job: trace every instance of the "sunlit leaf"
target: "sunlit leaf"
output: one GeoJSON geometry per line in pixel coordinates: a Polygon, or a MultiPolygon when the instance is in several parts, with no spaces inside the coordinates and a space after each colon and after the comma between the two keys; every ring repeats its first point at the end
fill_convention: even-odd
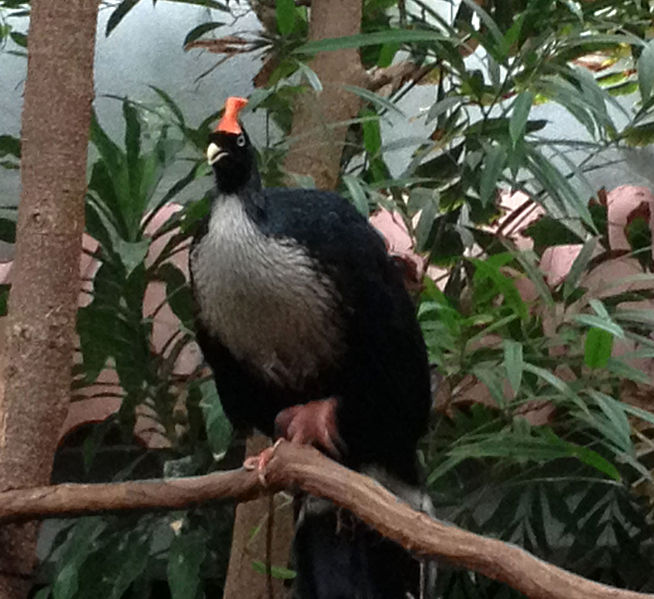
{"type": "Polygon", "coordinates": [[[590,328],[586,336],[584,347],[584,360],[587,366],[591,368],[605,368],[611,355],[613,345],[614,335],[604,329],[596,328],[590,328]]]}
{"type": "Polygon", "coordinates": [[[283,35],[288,35],[293,31],[297,16],[296,11],[297,11],[294,0],[277,0],[275,4],[276,8],[276,19],[279,32],[283,35]]]}

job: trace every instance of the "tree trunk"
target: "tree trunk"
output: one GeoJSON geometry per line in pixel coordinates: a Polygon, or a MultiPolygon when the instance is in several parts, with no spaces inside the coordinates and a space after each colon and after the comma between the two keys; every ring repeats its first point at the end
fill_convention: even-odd
{"type": "MultiPolygon", "coordinates": [[[[335,189],[340,173],[340,162],[348,125],[335,125],[356,117],[361,105],[360,98],[344,89],[344,85],[366,86],[368,77],[361,64],[357,48],[338,51],[319,53],[309,65],[317,75],[323,85],[323,91],[319,93],[311,90],[304,94],[298,103],[293,121],[291,137],[292,144],[285,161],[285,167],[288,172],[312,176],[317,188],[335,189]]],[[[362,11],[362,0],[312,0],[309,40],[315,40],[360,34],[362,11]]]]}
{"type": "MultiPolygon", "coordinates": [[[[17,241],[7,325],[3,391],[0,395],[0,490],[48,484],[54,454],[69,402],[76,308],[79,289],[79,263],[84,222],[84,204],[88,135],[93,88],[93,61],[98,0],[32,0],[28,47],[28,70],[23,107],[21,172],[22,192],[18,214],[17,241]]],[[[17,525],[0,528],[0,599],[24,598],[29,591],[35,556],[36,527],[17,525]]]]}
{"type": "MultiPolygon", "coordinates": [[[[278,493],[273,496],[274,506],[272,540],[269,552],[267,548],[268,520],[270,516],[270,502],[268,497],[262,497],[255,500],[239,504],[236,510],[230,557],[223,599],[270,599],[267,576],[254,572],[252,564],[254,560],[266,564],[268,557],[272,566],[288,567],[289,552],[294,530],[292,507],[288,502],[288,496],[278,493]]],[[[255,455],[271,444],[264,435],[255,434],[248,439],[246,455],[255,455]]],[[[282,579],[272,581],[274,598],[283,599],[286,594],[282,579]]]]}

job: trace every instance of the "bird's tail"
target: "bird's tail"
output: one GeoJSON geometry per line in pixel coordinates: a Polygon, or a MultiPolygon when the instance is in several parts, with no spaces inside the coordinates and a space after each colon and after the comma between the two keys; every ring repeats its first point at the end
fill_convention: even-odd
{"type": "MultiPolygon", "coordinates": [[[[326,500],[304,495],[299,500],[300,504],[294,546],[294,565],[297,572],[294,588],[294,599],[426,599],[431,596],[435,580],[435,563],[418,560],[399,545],[383,537],[349,512],[338,507],[326,500]]],[[[432,514],[433,508],[429,496],[420,490],[397,481],[389,481],[387,476],[377,472],[366,472],[383,481],[384,485],[414,508],[432,514]]]]}

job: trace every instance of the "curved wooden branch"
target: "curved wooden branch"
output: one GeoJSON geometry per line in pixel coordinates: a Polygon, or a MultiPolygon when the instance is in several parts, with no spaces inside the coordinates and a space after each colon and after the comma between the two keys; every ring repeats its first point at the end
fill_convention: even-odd
{"type": "Polygon", "coordinates": [[[417,554],[442,558],[455,565],[467,568],[508,584],[533,599],[643,599],[654,596],[615,588],[593,582],[540,560],[517,546],[474,534],[431,518],[410,508],[372,479],[347,469],[327,458],[314,449],[281,441],[267,467],[265,482],[259,480],[256,473],[239,470],[181,479],[103,484],[66,484],[0,493],[0,523],[50,517],[133,510],[176,509],[191,507],[205,502],[230,498],[243,502],[273,491],[300,488],[314,495],[325,497],[357,514],[362,520],[417,554]]]}

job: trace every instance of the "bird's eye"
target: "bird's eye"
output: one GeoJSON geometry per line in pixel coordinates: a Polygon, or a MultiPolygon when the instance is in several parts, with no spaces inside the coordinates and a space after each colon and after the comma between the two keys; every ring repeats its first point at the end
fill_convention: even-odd
{"type": "Polygon", "coordinates": [[[244,135],[243,136],[242,134],[237,137],[236,142],[239,147],[244,147],[246,143],[246,141],[244,135]]]}

